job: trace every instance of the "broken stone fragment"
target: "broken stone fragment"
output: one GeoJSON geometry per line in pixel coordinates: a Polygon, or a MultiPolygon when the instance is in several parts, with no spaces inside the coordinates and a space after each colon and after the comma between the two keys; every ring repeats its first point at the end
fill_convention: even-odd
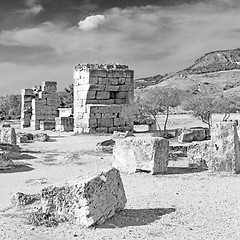
{"type": "Polygon", "coordinates": [[[102,142],[97,143],[96,148],[96,150],[104,153],[113,153],[113,148],[115,145],[115,141],[112,139],[107,140],[102,142]]]}
{"type": "Polygon", "coordinates": [[[101,224],[113,216],[118,211],[123,209],[127,201],[122,181],[118,170],[114,168],[110,170],[102,173],[95,177],[90,178],[81,182],[74,182],[59,186],[52,186],[42,189],[41,198],[42,205],[41,209],[43,214],[52,214],[55,216],[63,217],[65,219],[74,219],[76,223],[88,227],[97,224],[101,224]]]}
{"type": "Polygon", "coordinates": [[[114,167],[124,172],[130,173],[134,173],[138,170],[150,171],[152,175],[153,174],[162,174],[167,173],[168,162],[169,152],[169,141],[163,138],[157,137],[146,137],[138,138],[131,137],[116,141],[113,151],[114,156],[113,167],[114,167]]]}
{"type": "Polygon", "coordinates": [[[35,202],[36,201],[40,201],[41,197],[41,195],[39,194],[26,194],[19,192],[17,192],[11,199],[11,203],[15,206],[23,206],[31,204],[35,202]]]}
{"type": "Polygon", "coordinates": [[[16,133],[14,128],[8,127],[2,127],[0,130],[0,142],[3,143],[9,144],[16,145],[17,140],[16,139],[16,133]]]}
{"type": "Polygon", "coordinates": [[[112,138],[123,138],[130,137],[134,136],[132,132],[132,131],[121,132],[119,131],[114,131],[112,136],[114,137],[112,138]]]}
{"type": "Polygon", "coordinates": [[[50,137],[45,133],[41,133],[39,134],[34,134],[33,138],[35,140],[33,141],[47,142],[48,141],[50,137]]]}

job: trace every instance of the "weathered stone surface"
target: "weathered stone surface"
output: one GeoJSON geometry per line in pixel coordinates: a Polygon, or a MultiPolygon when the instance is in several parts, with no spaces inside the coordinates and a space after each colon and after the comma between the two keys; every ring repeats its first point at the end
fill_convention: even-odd
{"type": "Polygon", "coordinates": [[[42,189],[41,198],[43,213],[53,213],[63,217],[66,219],[74,219],[77,224],[83,225],[88,227],[97,224],[101,224],[114,215],[118,211],[122,210],[127,202],[125,193],[119,171],[113,167],[112,169],[97,176],[80,182],[74,182],[61,186],[52,186],[42,189]]]}
{"type": "Polygon", "coordinates": [[[187,147],[187,156],[189,160],[189,166],[192,167],[208,169],[210,164],[212,148],[212,142],[210,141],[203,141],[205,142],[193,143],[187,147]]]}
{"type": "Polygon", "coordinates": [[[31,133],[22,132],[18,132],[17,135],[17,141],[21,143],[28,143],[32,141],[33,141],[33,134],[31,133]]]}
{"type": "Polygon", "coordinates": [[[226,171],[234,173],[240,173],[240,154],[239,137],[237,132],[237,128],[238,122],[219,122],[212,127],[211,138],[212,149],[211,150],[211,156],[209,165],[209,169],[214,172],[222,171],[226,171]]]}
{"type": "Polygon", "coordinates": [[[45,133],[41,133],[39,134],[34,134],[34,141],[47,142],[48,141],[50,137],[45,133]]]}
{"type": "Polygon", "coordinates": [[[130,137],[125,139],[117,141],[115,146],[113,152],[115,158],[113,162],[113,166],[122,171],[130,173],[134,173],[138,170],[147,170],[154,174],[162,174],[167,172],[168,161],[169,153],[169,141],[163,138],[158,137],[142,138],[138,138],[130,137]]]}
{"type": "Polygon", "coordinates": [[[97,143],[96,148],[96,150],[104,153],[113,153],[113,149],[115,145],[116,142],[112,139],[107,140],[102,142],[97,143]]]}
{"type": "Polygon", "coordinates": [[[57,92],[56,94],[57,88],[57,82],[46,81],[42,83],[42,86],[36,87],[33,89],[23,89],[21,93],[22,95],[21,119],[21,128],[30,127],[35,130],[39,130],[40,126],[44,130],[52,129],[52,125],[46,124],[40,124],[40,122],[54,122],[54,120],[57,115],[57,92]]]}
{"type": "Polygon", "coordinates": [[[97,132],[113,132],[113,129],[117,127],[122,127],[125,131],[129,129],[133,129],[133,125],[132,121],[127,121],[129,117],[121,116],[123,105],[129,104],[133,97],[133,71],[128,69],[128,67],[124,65],[112,64],[79,64],[74,69],[74,133],[97,132]],[[100,106],[96,113],[93,109],[92,106],[100,106]],[[90,123],[92,118],[94,118],[95,124],[90,123]],[[101,116],[94,115],[92,114],[101,114],[101,116]],[[84,114],[85,118],[82,118],[82,114],[84,114]],[[83,119],[89,119],[87,122],[83,119]],[[115,108],[118,104],[119,108],[115,108]],[[120,77],[122,81],[119,81],[120,77]],[[124,120],[117,120],[122,119],[124,120]]]}
{"type": "Polygon", "coordinates": [[[133,137],[134,136],[132,131],[121,132],[119,131],[114,131],[112,137],[115,138],[122,138],[120,139],[128,137],[133,137]]]}
{"type": "Polygon", "coordinates": [[[9,144],[16,145],[16,141],[17,142],[15,129],[10,127],[2,127],[0,130],[0,142],[3,143],[9,144]]]}
{"type": "Polygon", "coordinates": [[[10,168],[12,165],[13,167],[13,161],[9,159],[8,155],[4,152],[2,151],[0,151],[0,170],[2,170],[10,168]]]}
{"type": "Polygon", "coordinates": [[[15,206],[23,206],[31,204],[35,202],[36,201],[40,201],[41,197],[41,195],[39,194],[26,194],[19,192],[17,192],[11,199],[11,203],[15,206]]]}
{"type": "Polygon", "coordinates": [[[205,131],[206,133],[205,129],[200,128],[198,129],[183,129],[178,137],[178,141],[181,142],[188,142],[197,141],[201,141],[205,140],[206,136],[205,131]]]}

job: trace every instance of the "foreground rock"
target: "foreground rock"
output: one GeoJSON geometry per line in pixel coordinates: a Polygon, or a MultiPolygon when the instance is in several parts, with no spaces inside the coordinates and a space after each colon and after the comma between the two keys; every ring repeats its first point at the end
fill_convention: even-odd
{"type": "Polygon", "coordinates": [[[2,143],[16,145],[17,142],[15,129],[10,127],[2,127],[0,130],[0,142],[2,143]]]}
{"type": "Polygon", "coordinates": [[[237,128],[238,122],[220,122],[215,124],[212,128],[211,133],[211,141],[207,141],[200,143],[192,144],[188,147],[188,151],[189,165],[196,167],[208,168],[212,172],[221,172],[225,171],[233,173],[240,173],[240,154],[239,137],[237,132],[237,128]]]}
{"type": "Polygon", "coordinates": [[[40,194],[26,194],[18,192],[11,198],[12,205],[13,204],[15,206],[23,206],[31,204],[35,202],[36,201],[40,201],[41,197],[40,194]]]}
{"type": "Polygon", "coordinates": [[[33,138],[35,142],[36,141],[45,142],[49,141],[50,137],[45,133],[41,133],[39,134],[34,134],[33,138]]]}
{"type": "Polygon", "coordinates": [[[239,138],[237,130],[238,122],[236,121],[234,122],[221,122],[216,124],[212,129],[212,135],[211,156],[209,166],[210,170],[214,172],[217,171],[226,171],[234,173],[240,173],[240,153],[239,138]]]}
{"type": "Polygon", "coordinates": [[[134,136],[132,132],[132,131],[121,132],[119,131],[114,131],[112,137],[115,138],[119,139],[117,138],[122,139],[128,137],[134,136]]]}
{"type": "Polygon", "coordinates": [[[149,171],[153,174],[163,174],[167,172],[168,161],[169,153],[169,141],[163,138],[158,137],[138,138],[130,137],[116,142],[113,152],[115,158],[113,162],[113,167],[114,167],[124,172],[134,173],[138,170],[144,170],[149,171]]]}
{"type": "Polygon", "coordinates": [[[17,139],[19,143],[28,143],[32,141],[33,141],[33,135],[32,133],[18,132],[17,135],[17,139]]]}
{"type": "Polygon", "coordinates": [[[108,139],[110,140],[106,140],[102,142],[97,143],[96,147],[96,151],[105,153],[109,153],[111,154],[113,153],[113,149],[115,145],[116,142],[112,139],[108,139]]]}
{"type": "Polygon", "coordinates": [[[0,152],[0,170],[3,170],[11,168],[13,165],[13,161],[8,158],[4,152],[0,152]]]}
{"type": "Polygon", "coordinates": [[[122,210],[127,202],[122,182],[119,171],[113,168],[112,169],[88,180],[81,182],[73,182],[73,183],[61,186],[51,186],[43,189],[41,194],[42,208],[42,214],[51,214],[55,216],[59,216],[65,219],[74,219],[77,224],[83,225],[88,227],[97,224],[101,224],[114,215],[118,211],[122,210]]]}
{"type": "Polygon", "coordinates": [[[194,129],[183,129],[180,134],[178,138],[178,141],[182,143],[183,142],[201,141],[202,141],[206,139],[206,130],[203,128],[196,128],[194,129]]]}

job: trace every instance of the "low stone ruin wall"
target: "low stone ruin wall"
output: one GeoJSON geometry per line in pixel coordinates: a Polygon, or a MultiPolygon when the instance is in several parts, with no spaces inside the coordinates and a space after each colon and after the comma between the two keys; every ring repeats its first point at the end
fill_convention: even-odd
{"type": "Polygon", "coordinates": [[[195,165],[205,165],[210,171],[215,172],[220,172],[224,171],[234,173],[240,173],[240,155],[239,138],[237,130],[239,127],[237,122],[220,122],[215,124],[212,128],[211,133],[211,140],[206,142],[198,143],[191,144],[188,148],[188,153],[189,163],[195,165]]]}
{"type": "Polygon", "coordinates": [[[113,162],[113,166],[122,171],[130,173],[134,173],[138,170],[145,170],[149,171],[153,174],[163,174],[167,172],[168,161],[169,153],[169,141],[163,138],[157,137],[139,138],[129,137],[122,140],[116,141],[116,145],[114,146],[113,153],[115,158],[113,162]]]}
{"type": "Polygon", "coordinates": [[[77,224],[83,225],[88,227],[97,224],[101,224],[114,215],[118,211],[122,210],[127,202],[125,193],[119,171],[113,167],[112,169],[93,178],[80,182],[75,182],[61,186],[52,186],[42,189],[41,198],[43,213],[50,213],[66,219],[74,219],[77,224]]]}
{"type": "Polygon", "coordinates": [[[73,117],[59,117],[55,118],[55,130],[58,131],[64,131],[66,132],[73,131],[74,127],[74,121],[73,117]]]}

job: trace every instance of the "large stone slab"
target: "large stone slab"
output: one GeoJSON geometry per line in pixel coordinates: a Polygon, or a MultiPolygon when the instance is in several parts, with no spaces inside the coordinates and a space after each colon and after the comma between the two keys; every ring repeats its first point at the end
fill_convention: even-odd
{"type": "Polygon", "coordinates": [[[212,137],[211,144],[212,142],[211,156],[209,166],[210,170],[214,172],[222,171],[226,171],[234,173],[240,173],[240,154],[239,137],[237,131],[238,122],[236,121],[234,122],[220,122],[215,124],[212,128],[211,137],[212,137]]]}
{"type": "Polygon", "coordinates": [[[205,140],[206,136],[206,132],[204,128],[197,128],[195,129],[183,129],[178,137],[178,141],[182,143],[183,142],[201,141],[205,140]]]}
{"type": "Polygon", "coordinates": [[[158,137],[138,138],[134,137],[130,137],[125,139],[117,141],[115,146],[113,152],[115,158],[113,162],[113,167],[114,167],[124,172],[133,173],[139,170],[146,170],[151,172],[151,174],[163,174],[167,172],[168,161],[169,153],[169,141],[163,138],[158,137]]]}
{"type": "Polygon", "coordinates": [[[66,219],[75,219],[76,223],[87,227],[96,224],[101,224],[114,215],[114,213],[123,209],[127,201],[122,181],[118,170],[114,168],[97,176],[81,182],[74,182],[61,186],[51,186],[43,189],[41,194],[42,208],[43,213],[48,213],[63,217],[66,219]]]}
{"type": "Polygon", "coordinates": [[[2,127],[0,130],[0,142],[2,143],[16,145],[17,142],[15,129],[11,127],[2,127]]]}

